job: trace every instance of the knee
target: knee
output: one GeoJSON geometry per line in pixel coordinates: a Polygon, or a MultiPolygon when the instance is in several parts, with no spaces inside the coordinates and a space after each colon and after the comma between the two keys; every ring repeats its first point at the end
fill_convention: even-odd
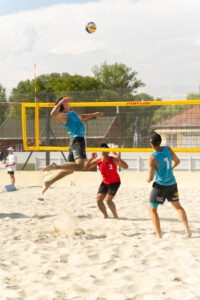
{"type": "Polygon", "coordinates": [[[108,205],[112,203],[112,198],[106,198],[106,202],[108,205]]]}
{"type": "Polygon", "coordinates": [[[181,205],[175,210],[184,212],[185,211],[183,207],[181,205]]]}
{"type": "Polygon", "coordinates": [[[85,163],[83,162],[78,162],[77,164],[76,162],[77,168],[77,170],[81,171],[82,169],[83,171],[85,163]]]}
{"type": "Polygon", "coordinates": [[[100,196],[97,196],[96,201],[98,203],[99,203],[103,202],[104,198],[100,196]]]}
{"type": "Polygon", "coordinates": [[[150,214],[157,214],[157,208],[150,206],[149,209],[150,214]]]}
{"type": "Polygon", "coordinates": [[[179,210],[183,210],[183,207],[179,204],[181,203],[173,203],[174,208],[178,211],[179,210]]]}

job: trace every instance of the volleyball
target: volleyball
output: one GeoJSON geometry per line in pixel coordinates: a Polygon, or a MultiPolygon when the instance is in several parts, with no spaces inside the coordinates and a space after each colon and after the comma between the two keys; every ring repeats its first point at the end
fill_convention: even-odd
{"type": "Polygon", "coordinates": [[[96,24],[94,22],[90,22],[86,24],[85,28],[88,33],[90,33],[90,34],[95,32],[96,30],[96,24]]]}

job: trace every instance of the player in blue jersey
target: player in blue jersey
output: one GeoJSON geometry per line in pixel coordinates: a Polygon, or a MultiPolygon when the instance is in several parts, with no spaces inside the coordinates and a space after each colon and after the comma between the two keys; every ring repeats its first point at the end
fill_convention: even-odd
{"type": "Polygon", "coordinates": [[[55,119],[59,121],[62,126],[67,130],[70,135],[69,154],[68,158],[68,162],[64,164],[58,165],[54,163],[44,168],[43,167],[43,171],[48,171],[57,169],[61,170],[56,174],[49,180],[44,182],[44,185],[42,191],[43,195],[47,189],[56,181],[74,172],[75,171],[79,171],[83,170],[86,158],[85,143],[85,127],[82,121],[90,119],[94,117],[102,117],[103,113],[98,112],[87,114],[78,114],[70,110],[70,106],[69,102],[71,98],[66,97],[64,98],[57,99],[55,107],[51,110],[51,116],[55,119]]]}
{"type": "Polygon", "coordinates": [[[157,132],[152,132],[150,139],[150,143],[154,151],[150,156],[148,162],[148,171],[147,182],[150,182],[154,179],[153,187],[150,196],[150,213],[157,237],[162,238],[162,236],[159,217],[157,213],[157,209],[159,204],[163,204],[166,198],[176,210],[185,228],[186,232],[186,237],[191,237],[191,235],[188,224],[187,217],[185,211],[179,202],[179,198],[176,180],[173,173],[173,169],[180,163],[180,160],[170,147],[166,146],[160,146],[162,141],[161,137],[157,132]]]}

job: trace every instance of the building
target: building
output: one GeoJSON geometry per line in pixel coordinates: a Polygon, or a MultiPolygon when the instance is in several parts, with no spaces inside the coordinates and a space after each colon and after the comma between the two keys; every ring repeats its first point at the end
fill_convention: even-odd
{"type": "Polygon", "coordinates": [[[178,113],[171,116],[164,120],[152,125],[153,130],[158,132],[162,136],[163,144],[167,144],[173,148],[200,148],[200,105],[193,105],[188,108],[178,113]]]}

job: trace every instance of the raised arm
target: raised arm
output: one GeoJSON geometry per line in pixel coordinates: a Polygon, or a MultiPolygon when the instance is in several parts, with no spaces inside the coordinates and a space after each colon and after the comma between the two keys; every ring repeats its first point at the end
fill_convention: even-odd
{"type": "Polygon", "coordinates": [[[103,113],[99,112],[94,112],[96,113],[84,114],[78,114],[78,116],[80,119],[82,121],[90,119],[94,117],[102,117],[103,115],[103,113]]]}
{"type": "Polygon", "coordinates": [[[98,164],[98,160],[100,159],[96,159],[97,155],[94,151],[91,155],[90,159],[86,162],[84,166],[84,170],[88,170],[93,168],[97,166],[98,164]]]}
{"type": "Polygon", "coordinates": [[[172,155],[172,161],[173,159],[172,167],[172,171],[180,162],[180,160],[175,153],[169,146],[168,148],[170,151],[172,155]]]}
{"type": "Polygon", "coordinates": [[[114,158],[113,160],[115,164],[116,165],[124,169],[128,169],[128,166],[126,162],[122,160],[116,152],[113,152],[114,158]]]}
{"type": "Polygon", "coordinates": [[[157,161],[155,157],[151,155],[148,160],[148,174],[146,180],[147,182],[151,182],[153,180],[155,172],[155,166],[157,165],[157,161]]]}
{"type": "Polygon", "coordinates": [[[61,104],[62,106],[64,103],[69,101],[69,97],[65,97],[67,98],[64,98],[56,105],[55,106],[52,110],[51,112],[51,116],[55,119],[58,120],[64,124],[67,124],[67,119],[68,119],[65,113],[61,112],[60,111],[61,104]]]}

